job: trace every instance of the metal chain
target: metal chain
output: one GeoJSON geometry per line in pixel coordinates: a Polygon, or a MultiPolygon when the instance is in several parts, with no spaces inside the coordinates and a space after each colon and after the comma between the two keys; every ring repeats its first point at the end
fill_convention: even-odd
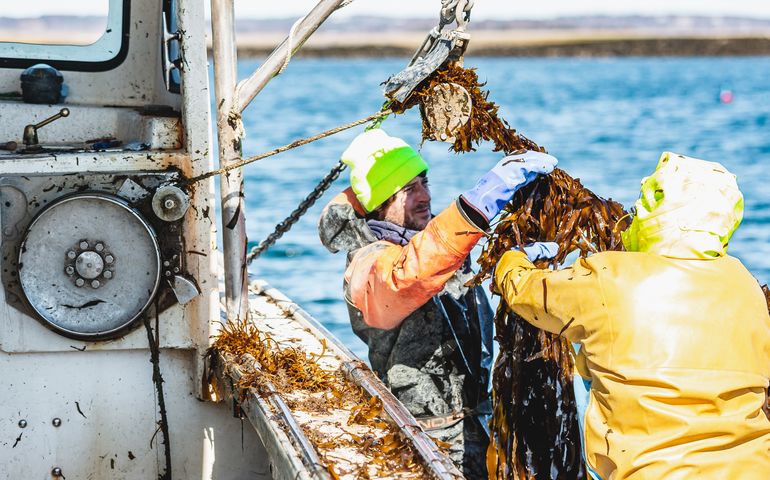
{"type": "MultiPolygon", "coordinates": [[[[301,139],[270,151],[241,161],[216,170],[210,171],[192,178],[184,182],[189,185],[213,176],[220,175],[248,164],[318,140],[368,122],[373,122],[367,129],[378,127],[386,117],[393,113],[388,107],[389,102],[385,102],[380,112],[359,120],[325,131],[313,136],[301,139]]],[[[251,250],[247,256],[247,260],[249,264],[277,241],[284,233],[288,232],[291,228],[324,193],[347,167],[340,161],[321,181],[290,215],[276,226],[273,232],[258,245],[251,250]]]]}
{"type": "Polygon", "coordinates": [[[347,165],[340,161],[331,170],[311,192],[298,206],[292,213],[276,226],[274,231],[269,235],[257,246],[253,247],[247,256],[247,262],[249,264],[282,237],[284,233],[288,232],[291,228],[323,194],[333,183],[345,169],[347,165]]]}

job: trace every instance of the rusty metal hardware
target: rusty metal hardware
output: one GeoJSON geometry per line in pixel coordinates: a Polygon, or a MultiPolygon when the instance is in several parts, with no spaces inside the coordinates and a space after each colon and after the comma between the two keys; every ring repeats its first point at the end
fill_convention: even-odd
{"type": "Polygon", "coordinates": [[[471,36],[465,31],[470,18],[470,11],[474,4],[473,0],[442,0],[442,6],[439,19],[439,24],[431,30],[422,44],[417,50],[406,68],[386,80],[384,90],[387,97],[400,103],[404,103],[418,84],[448,61],[456,62],[461,64],[471,36]],[[449,31],[443,31],[445,27],[453,22],[457,22],[457,28],[449,31]]]}
{"type": "Polygon", "coordinates": [[[470,93],[463,87],[455,83],[442,83],[433,88],[430,95],[426,96],[422,104],[423,112],[430,130],[430,136],[432,140],[454,143],[456,139],[456,134],[470,119],[472,107],[472,101],[470,93]]]}

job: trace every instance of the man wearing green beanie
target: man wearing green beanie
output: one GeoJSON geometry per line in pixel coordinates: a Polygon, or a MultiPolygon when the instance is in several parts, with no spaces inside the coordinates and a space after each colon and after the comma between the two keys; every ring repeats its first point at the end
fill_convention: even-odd
{"type": "Polygon", "coordinates": [[[469,254],[493,219],[518,189],[541,174],[550,173],[556,164],[555,157],[537,152],[526,152],[504,158],[467,191],[434,218],[431,212],[431,199],[427,178],[428,165],[416,151],[402,140],[377,129],[359,134],[341,156],[350,167],[350,187],[333,199],[324,209],[319,222],[319,233],[323,244],[332,252],[346,251],[348,263],[343,286],[353,331],[368,345],[370,363],[373,369],[430,435],[450,444],[450,457],[468,479],[486,479],[487,416],[491,413],[488,392],[492,355],[492,311],[483,288],[465,286],[473,275],[469,254]]]}

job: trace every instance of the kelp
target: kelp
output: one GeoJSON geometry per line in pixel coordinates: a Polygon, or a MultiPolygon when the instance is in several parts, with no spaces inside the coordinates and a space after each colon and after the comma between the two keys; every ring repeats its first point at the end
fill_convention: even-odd
{"type": "Polygon", "coordinates": [[[241,388],[254,388],[263,396],[271,392],[267,385],[271,384],[280,392],[288,392],[298,389],[314,392],[328,391],[337,388],[335,375],[321,368],[316,361],[324,354],[310,355],[299,349],[291,346],[283,347],[270,335],[259,330],[256,325],[244,321],[225,323],[215,340],[209,354],[219,352],[233,354],[237,359],[249,354],[259,366],[259,372],[252,368],[247,368],[240,384],[241,388]]]}
{"type": "MultiPolygon", "coordinates": [[[[565,338],[535,328],[512,312],[503,300],[495,316],[496,339],[501,348],[493,373],[493,416],[491,422],[491,447],[488,461],[490,478],[507,479],[585,479],[574,394],[571,377],[574,366],[572,347],[565,338]]],[[[519,191],[505,209],[479,259],[480,271],[474,283],[487,279],[503,254],[514,247],[537,241],[555,241],[560,249],[556,258],[549,262],[539,262],[540,269],[560,263],[574,250],[582,257],[594,252],[621,249],[620,232],[627,227],[628,217],[620,204],[597,196],[561,169],[556,169],[552,174],[542,177],[519,191]]],[[[498,107],[490,99],[475,71],[449,63],[424,80],[403,104],[391,103],[391,108],[400,113],[416,105],[422,105],[438,83],[450,82],[460,85],[470,93],[473,103],[470,119],[457,133],[450,150],[459,153],[472,151],[483,141],[493,141],[493,150],[509,154],[524,150],[547,151],[518,132],[498,116],[498,107]]],[[[423,110],[423,141],[431,138],[430,127],[423,110]]]]}
{"type": "Polygon", "coordinates": [[[629,225],[630,217],[619,203],[599,197],[583,186],[579,179],[573,178],[557,167],[550,175],[540,177],[517,192],[512,200],[506,207],[479,259],[480,271],[473,282],[479,283],[489,276],[502,255],[513,247],[520,247],[536,241],[553,241],[559,245],[559,252],[553,260],[537,262],[541,268],[562,263],[571,252],[578,251],[581,257],[601,251],[622,249],[620,234],[629,225]]]}
{"type": "MultiPolygon", "coordinates": [[[[472,107],[469,121],[454,134],[455,141],[449,149],[458,153],[474,151],[476,146],[483,141],[490,141],[494,143],[494,150],[509,153],[520,150],[546,151],[511,127],[498,116],[498,106],[488,99],[489,92],[481,90],[485,84],[480,82],[474,69],[466,69],[455,63],[451,63],[434,72],[419,84],[403,103],[392,101],[389,106],[395,113],[400,114],[417,105],[422,105],[425,99],[431,95],[434,87],[443,83],[452,83],[462,86],[471,95],[472,107]]],[[[423,109],[422,122],[422,131],[423,141],[432,139],[431,130],[423,109]]]]}
{"type": "MultiPolygon", "coordinates": [[[[318,360],[325,354],[326,344],[322,341],[323,351],[313,355],[291,345],[283,345],[251,322],[239,321],[225,324],[207,353],[210,362],[222,353],[234,359],[243,374],[235,390],[241,393],[240,401],[244,401],[245,393],[252,389],[263,397],[275,393],[280,394],[290,408],[323,413],[338,409],[349,412],[347,425],[362,425],[368,433],[360,434],[346,430],[341,435],[330,435],[306,423],[301,425],[303,432],[313,445],[332,478],[337,479],[343,476],[351,476],[357,479],[381,478],[385,476],[411,478],[429,478],[411,445],[396,426],[388,421],[384,415],[382,402],[378,397],[369,395],[364,389],[350,381],[340,370],[330,372],[319,365],[318,360]],[[334,451],[341,448],[349,448],[368,460],[354,471],[343,471],[334,451]],[[300,403],[289,397],[299,392],[308,394],[300,403]]],[[[349,459],[343,459],[350,465],[349,459]]]]}
{"type": "MultiPolygon", "coordinates": [[[[581,445],[572,379],[574,364],[571,345],[565,338],[536,328],[514,313],[502,301],[495,317],[496,339],[500,346],[500,353],[493,372],[493,416],[491,422],[493,452],[489,459],[491,479],[575,479],[586,478],[581,457],[581,445]]],[[[538,262],[539,267],[546,268],[563,262],[569,253],[577,251],[582,258],[593,252],[623,249],[619,234],[628,226],[628,216],[619,203],[600,198],[562,170],[556,168],[551,175],[539,179],[519,191],[508,205],[479,259],[480,271],[475,280],[479,282],[489,276],[503,254],[513,248],[537,241],[555,241],[559,246],[559,254],[551,261],[538,262]]]]}

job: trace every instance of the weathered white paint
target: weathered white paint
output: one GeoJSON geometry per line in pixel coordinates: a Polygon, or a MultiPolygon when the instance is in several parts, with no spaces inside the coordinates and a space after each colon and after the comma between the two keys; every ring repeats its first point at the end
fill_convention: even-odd
{"type": "MultiPolygon", "coordinates": [[[[69,88],[69,94],[65,102],[66,106],[77,105],[88,105],[142,107],[148,105],[169,105],[178,110],[181,100],[178,95],[168,93],[163,84],[162,70],[160,66],[160,15],[162,2],[155,0],[132,0],[130,26],[131,36],[128,56],[122,64],[112,70],[101,72],[92,72],[62,71],[64,82],[69,88]]],[[[0,69],[0,92],[20,91],[20,75],[23,69],[0,69]]],[[[190,68],[200,68],[191,64],[190,68]]],[[[179,1],[189,5],[193,3],[179,1]]],[[[204,35],[203,31],[196,34],[204,35]]],[[[201,0],[194,0],[199,4],[201,0]]]]}
{"type": "MultiPolygon", "coordinates": [[[[163,468],[163,446],[158,444],[162,437],[159,433],[150,444],[156,429],[156,406],[148,351],[143,349],[120,351],[77,351],[69,348],[69,352],[27,354],[0,354],[0,368],[3,378],[0,400],[3,414],[0,423],[0,478],[9,480],[24,479],[48,479],[53,468],[59,466],[68,479],[156,479],[163,468]],[[53,418],[61,419],[61,427],[52,426],[53,418]],[[27,421],[26,428],[19,428],[19,420],[27,421]]],[[[218,479],[270,478],[268,460],[261,443],[252,429],[233,416],[229,405],[198,401],[195,394],[197,386],[192,374],[195,351],[164,349],[161,353],[161,369],[164,375],[171,441],[173,478],[181,479],[208,478],[218,479]]]]}
{"type": "MultiPolygon", "coordinates": [[[[180,118],[143,114],[140,108],[110,107],[95,105],[68,105],[69,116],[54,121],[38,130],[39,143],[44,147],[59,147],[86,148],[86,142],[104,138],[115,138],[124,144],[137,143],[144,143],[152,150],[175,150],[181,148],[182,128],[180,118]]],[[[25,104],[21,112],[17,102],[0,103],[0,138],[2,142],[13,141],[22,147],[24,127],[29,124],[35,124],[59,112],[61,105],[25,104]]]]}

